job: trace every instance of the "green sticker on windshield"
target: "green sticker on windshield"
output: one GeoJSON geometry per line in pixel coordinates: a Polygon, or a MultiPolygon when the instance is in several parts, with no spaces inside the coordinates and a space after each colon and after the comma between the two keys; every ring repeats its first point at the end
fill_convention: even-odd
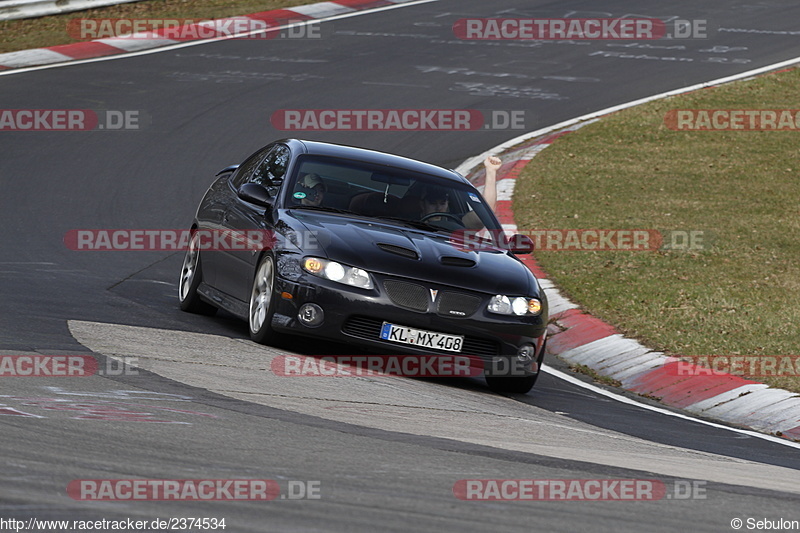
{"type": "Polygon", "coordinates": [[[302,192],[295,192],[293,195],[294,198],[297,199],[301,200],[307,197],[306,193],[302,192]]]}

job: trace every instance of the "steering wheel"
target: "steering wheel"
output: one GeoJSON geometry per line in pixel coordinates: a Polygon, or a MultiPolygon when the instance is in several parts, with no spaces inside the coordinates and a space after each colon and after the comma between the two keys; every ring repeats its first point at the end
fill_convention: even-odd
{"type": "Polygon", "coordinates": [[[423,216],[420,220],[422,222],[426,222],[430,219],[434,217],[442,217],[450,220],[456,223],[461,227],[465,227],[463,221],[457,216],[450,213],[442,212],[434,212],[423,216]]]}

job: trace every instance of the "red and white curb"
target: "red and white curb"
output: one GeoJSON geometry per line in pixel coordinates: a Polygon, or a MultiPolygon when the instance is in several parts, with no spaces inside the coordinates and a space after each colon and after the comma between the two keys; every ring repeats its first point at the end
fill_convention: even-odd
{"type": "MultiPolygon", "coordinates": [[[[800,441],[800,395],[733,375],[699,370],[695,365],[681,362],[681,372],[677,371],[678,360],[644,346],[635,340],[626,338],[601,320],[579,310],[578,306],[562,296],[532,256],[521,256],[523,261],[537,277],[548,299],[551,322],[547,347],[549,352],[570,363],[584,365],[603,375],[620,381],[623,388],[647,397],[656,398],[663,404],[703,417],[793,440],[800,441]]],[[[497,175],[498,199],[496,211],[503,228],[513,234],[517,231],[511,201],[515,183],[522,170],[538,153],[560,137],[596,120],[592,119],[538,137],[502,155],[504,163],[497,175]]],[[[474,163],[474,157],[459,169],[481,189],[483,181],[483,169],[465,174],[465,165],[474,163]]]]}
{"type": "Polygon", "coordinates": [[[189,36],[201,33],[204,37],[213,32],[217,37],[199,39],[195,37],[176,39],[161,38],[157,36],[173,30],[159,30],[146,34],[134,34],[130,36],[101,39],[0,54],[0,70],[5,70],[62,63],[93,58],[129,53],[181,44],[191,41],[211,41],[248,36],[259,32],[252,31],[239,35],[231,35],[211,28],[225,28],[228,20],[236,27],[236,21],[262,21],[270,25],[268,31],[276,31],[290,24],[350,15],[355,12],[408,4],[425,3],[418,0],[337,0],[298,6],[221,19],[188,26],[202,26],[202,31],[188,31],[176,33],[189,36]]]}

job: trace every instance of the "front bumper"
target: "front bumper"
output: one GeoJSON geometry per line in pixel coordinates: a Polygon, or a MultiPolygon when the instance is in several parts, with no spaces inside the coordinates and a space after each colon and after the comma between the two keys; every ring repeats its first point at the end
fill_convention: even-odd
{"type": "Polygon", "coordinates": [[[372,354],[456,355],[469,357],[473,365],[481,365],[486,375],[513,376],[537,374],[543,359],[547,320],[547,303],[544,295],[540,295],[543,305],[542,313],[534,317],[521,317],[492,314],[485,310],[491,295],[454,287],[373,274],[376,288],[368,290],[352,287],[292,270],[290,277],[281,275],[279,266],[275,294],[277,301],[272,327],[277,331],[333,340],[354,345],[372,354]],[[388,341],[379,337],[384,322],[440,333],[463,336],[465,341],[459,353],[388,341]],[[307,303],[316,304],[324,311],[324,319],[320,325],[311,328],[297,319],[300,308],[307,303]],[[527,356],[521,360],[518,356],[522,347],[527,347],[527,356]],[[428,300],[423,302],[421,289],[412,285],[423,287],[428,300]],[[394,287],[393,294],[386,286],[394,287]]]}

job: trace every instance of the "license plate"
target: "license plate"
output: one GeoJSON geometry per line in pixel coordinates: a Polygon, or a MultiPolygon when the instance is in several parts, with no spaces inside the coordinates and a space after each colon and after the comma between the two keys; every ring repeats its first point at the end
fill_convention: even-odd
{"type": "Polygon", "coordinates": [[[464,337],[428,331],[384,322],[381,329],[380,338],[387,341],[413,345],[423,348],[428,348],[456,352],[461,352],[464,337]]]}

